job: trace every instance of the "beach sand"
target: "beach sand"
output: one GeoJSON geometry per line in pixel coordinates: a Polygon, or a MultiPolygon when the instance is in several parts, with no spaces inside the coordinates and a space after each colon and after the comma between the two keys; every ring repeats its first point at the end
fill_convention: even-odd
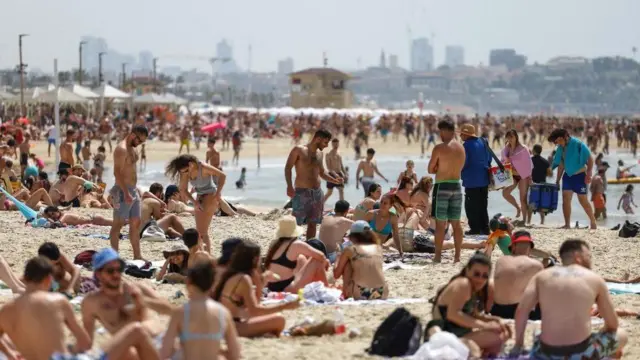
{"type": "MultiPolygon", "coordinates": [[[[368,358],[364,351],[370,344],[373,334],[378,326],[396,306],[343,306],[347,328],[359,328],[361,335],[351,340],[346,335],[317,338],[241,339],[243,359],[333,359],[368,358]]],[[[85,234],[108,234],[109,228],[92,226],[78,229],[34,229],[23,226],[24,220],[18,212],[1,212],[0,217],[0,228],[5,229],[0,235],[1,254],[16,273],[21,274],[26,260],[35,255],[40,244],[45,241],[55,241],[66,255],[72,258],[81,251],[89,249],[99,249],[109,246],[108,240],[92,239],[85,234]]],[[[637,275],[638,239],[619,239],[615,231],[532,229],[532,233],[536,240],[536,247],[556,254],[562,240],[572,237],[583,238],[590,242],[593,252],[594,270],[606,277],[620,277],[626,271],[630,271],[633,277],[637,275]]],[[[385,273],[390,289],[390,298],[418,298],[427,299],[434,295],[437,287],[446,282],[461,269],[462,264],[452,264],[452,252],[450,251],[443,257],[443,263],[436,265],[426,262],[426,268],[418,270],[390,270],[385,273]]],[[[213,253],[219,255],[221,241],[231,236],[245,237],[261,244],[263,256],[273,238],[279,214],[257,217],[215,218],[209,232],[212,237],[213,253]]],[[[304,306],[296,310],[285,312],[288,327],[310,315],[317,320],[333,318],[334,306],[304,306]]],[[[640,332],[640,321],[625,317],[620,325],[629,332],[630,341],[625,352],[625,359],[640,358],[640,342],[634,336],[640,332]]],[[[163,260],[161,250],[171,243],[142,242],[143,256],[149,260],[163,260]]],[[[640,297],[636,295],[614,295],[613,299],[616,306],[640,310],[640,297]]],[[[423,326],[430,318],[431,305],[426,303],[410,304],[405,307],[421,319],[423,326]]],[[[164,298],[172,298],[179,289],[185,292],[183,285],[152,285],[164,298]]],[[[125,240],[120,242],[120,252],[126,258],[132,258],[130,243],[125,240]]],[[[110,210],[85,210],[73,209],[74,212],[99,214],[110,217],[110,210]]],[[[534,325],[529,325],[526,337],[527,346],[531,345],[534,325]]],[[[105,341],[107,334],[96,332],[96,347],[105,341]]],[[[169,318],[157,316],[157,325],[166,327],[169,318]]],[[[194,226],[193,218],[187,217],[182,219],[187,227],[194,226]]],[[[463,250],[463,263],[474,253],[470,250],[463,250]]],[[[499,251],[494,251],[494,262],[499,256],[499,251]]],[[[171,302],[180,303],[186,300],[182,298],[171,302]]],[[[7,301],[10,297],[5,295],[1,301],[7,301]]],[[[83,270],[83,275],[90,275],[87,271],[83,270]]],[[[508,348],[514,343],[510,340],[508,348]]]]}

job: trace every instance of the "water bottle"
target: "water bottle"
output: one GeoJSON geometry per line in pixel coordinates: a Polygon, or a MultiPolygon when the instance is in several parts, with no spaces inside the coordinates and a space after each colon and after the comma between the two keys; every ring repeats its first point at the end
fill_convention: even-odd
{"type": "Polygon", "coordinates": [[[334,324],[335,334],[340,335],[338,334],[342,334],[346,332],[346,326],[344,322],[344,315],[341,309],[337,308],[334,312],[334,324]]]}

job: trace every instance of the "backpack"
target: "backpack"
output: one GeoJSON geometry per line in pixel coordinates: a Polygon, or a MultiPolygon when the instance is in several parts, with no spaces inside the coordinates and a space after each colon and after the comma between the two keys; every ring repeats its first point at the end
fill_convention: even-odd
{"type": "Polygon", "coordinates": [[[410,313],[403,307],[399,307],[392,312],[380,325],[375,332],[371,345],[366,351],[371,355],[376,355],[388,357],[398,357],[411,355],[415,354],[421,345],[422,335],[422,327],[419,319],[410,313]]]}
{"type": "Polygon", "coordinates": [[[619,237],[625,238],[629,238],[636,237],[640,231],[640,223],[635,222],[631,223],[627,220],[620,229],[619,232],[619,237]]]}
{"type": "Polygon", "coordinates": [[[414,237],[413,242],[413,248],[414,252],[429,253],[435,253],[435,245],[432,239],[430,239],[427,235],[419,234],[414,237]]]}
{"type": "Polygon", "coordinates": [[[84,267],[88,269],[90,269],[92,264],[92,261],[93,255],[97,252],[93,250],[85,250],[78,254],[74,259],[74,264],[83,266],[84,267]]]}

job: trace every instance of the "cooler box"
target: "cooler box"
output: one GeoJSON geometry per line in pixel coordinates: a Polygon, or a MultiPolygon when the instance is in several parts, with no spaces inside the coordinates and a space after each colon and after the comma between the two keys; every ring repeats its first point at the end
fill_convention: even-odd
{"type": "Polygon", "coordinates": [[[529,208],[535,212],[550,213],[556,210],[558,206],[559,189],[557,185],[545,183],[546,184],[531,184],[529,192],[529,208]]]}

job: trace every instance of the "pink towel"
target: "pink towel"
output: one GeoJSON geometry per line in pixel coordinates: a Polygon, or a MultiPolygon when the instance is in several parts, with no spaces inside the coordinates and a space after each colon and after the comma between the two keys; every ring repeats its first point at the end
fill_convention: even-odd
{"type": "Polygon", "coordinates": [[[505,162],[511,163],[513,167],[521,178],[525,179],[531,176],[533,166],[529,150],[525,146],[519,145],[513,150],[507,146],[503,149],[502,154],[502,161],[505,162]]]}

